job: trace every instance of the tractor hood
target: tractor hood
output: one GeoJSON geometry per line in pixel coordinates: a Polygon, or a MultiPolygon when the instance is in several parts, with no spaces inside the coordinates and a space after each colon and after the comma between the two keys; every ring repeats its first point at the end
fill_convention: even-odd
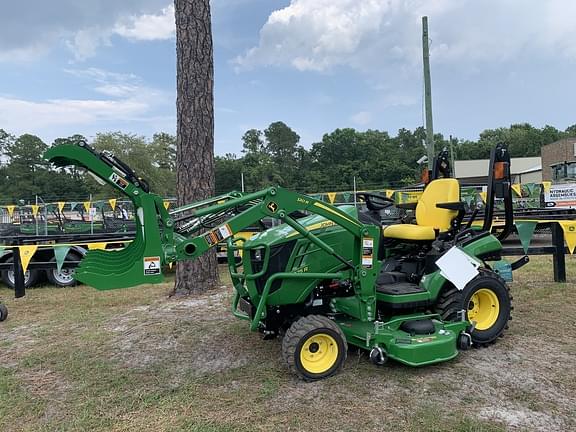
{"type": "MultiPolygon", "coordinates": [[[[286,224],[282,224],[256,234],[244,243],[244,248],[250,248],[264,244],[271,246],[296,239],[300,234],[291,227],[286,224]]],[[[311,215],[298,219],[298,222],[308,231],[312,231],[315,235],[334,229],[342,229],[335,223],[319,215],[311,215]]],[[[356,219],[358,215],[357,209],[352,205],[343,205],[338,207],[348,215],[356,219]]]]}

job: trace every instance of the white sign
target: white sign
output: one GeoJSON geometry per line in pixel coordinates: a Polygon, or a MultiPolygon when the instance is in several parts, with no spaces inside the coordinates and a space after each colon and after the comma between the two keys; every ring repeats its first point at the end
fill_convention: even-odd
{"type": "Polygon", "coordinates": [[[144,275],[157,275],[161,273],[160,261],[160,257],[156,256],[158,257],[145,257],[143,258],[144,270],[144,275]]]}
{"type": "Polygon", "coordinates": [[[457,288],[461,290],[475,277],[479,274],[478,267],[481,265],[475,260],[457,247],[453,246],[452,248],[436,261],[436,265],[440,268],[441,274],[457,288]]]}
{"type": "Polygon", "coordinates": [[[576,208],[576,184],[562,184],[558,185],[552,185],[549,190],[550,191],[545,192],[545,199],[546,207],[551,208],[576,208]]]}

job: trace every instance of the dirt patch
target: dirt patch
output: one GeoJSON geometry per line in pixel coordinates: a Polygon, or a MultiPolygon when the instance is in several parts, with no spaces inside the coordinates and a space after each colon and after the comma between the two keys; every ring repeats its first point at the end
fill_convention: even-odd
{"type": "Polygon", "coordinates": [[[234,320],[229,311],[229,296],[227,290],[202,295],[197,298],[176,298],[146,306],[134,308],[123,314],[111,318],[105,328],[113,334],[110,353],[112,358],[120,360],[125,367],[136,368],[147,368],[161,363],[168,364],[176,361],[188,365],[185,372],[198,375],[223,371],[245,365],[247,361],[242,342],[224,324],[234,320]]]}
{"type": "Polygon", "coordinates": [[[510,429],[526,429],[534,431],[556,431],[567,430],[562,420],[551,416],[544,413],[532,411],[525,408],[515,407],[517,408],[509,407],[491,407],[487,408],[481,408],[479,412],[479,417],[488,420],[497,420],[503,422],[510,429]]]}

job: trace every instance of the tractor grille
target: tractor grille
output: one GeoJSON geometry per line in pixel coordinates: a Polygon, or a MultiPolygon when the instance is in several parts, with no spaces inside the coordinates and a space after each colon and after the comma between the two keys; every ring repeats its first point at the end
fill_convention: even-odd
{"type": "MultiPolygon", "coordinates": [[[[276,273],[286,271],[288,262],[292,253],[292,251],[296,243],[296,239],[270,248],[270,257],[267,270],[264,275],[255,280],[256,287],[258,292],[262,293],[266,282],[270,276],[276,273]]],[[[254,274],[255,273],[261,272],[265,259],[263,255],[260,260],[255,260],[256,250],[250,250],[251,265],[254,274]]],[[[269,292],[271,293],[275,291],[282,285],[282,279],[278,279],[273,282],[269,292]]],[[[262,253],[265,249],[261,249],[262,253]]]]}

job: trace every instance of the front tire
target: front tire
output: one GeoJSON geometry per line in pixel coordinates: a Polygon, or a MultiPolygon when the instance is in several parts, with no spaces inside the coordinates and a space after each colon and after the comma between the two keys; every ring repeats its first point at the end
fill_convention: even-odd
{"type": "Polygon", "coordinates": [[[4,304],[0,304],[0,322],[4,321],[7,319],[8,315],[8,309],[4,304]]]}
{"type": "Polygon", "coordinates": [[[343,366],[347,356],[347,344],[346,339],[341,329],[335,322],[324,316],[318,315],[311,315],[301,318],[294,322],[287,331],[282,342],[282,354],[284,359],[291,371],[306,381],[315,381],[335,375],[343,366]]]}
{"type": "Polygon", "coordinates": [[[486,269],[480,269],[480,274],[467,284],[465,288],[461,291],[451,286],[440,295],[436,306],[436,312],[440,314],[444,320],[451,321],[456,320],[458,311],[466,310],[468,321],[476,321],[476,326],[471,335],[473,344],[481,346],[492,343],[508,328],[508,322],[511,318],[512,300],[508,287],[504,281],[495,273],[486,269]]]}

